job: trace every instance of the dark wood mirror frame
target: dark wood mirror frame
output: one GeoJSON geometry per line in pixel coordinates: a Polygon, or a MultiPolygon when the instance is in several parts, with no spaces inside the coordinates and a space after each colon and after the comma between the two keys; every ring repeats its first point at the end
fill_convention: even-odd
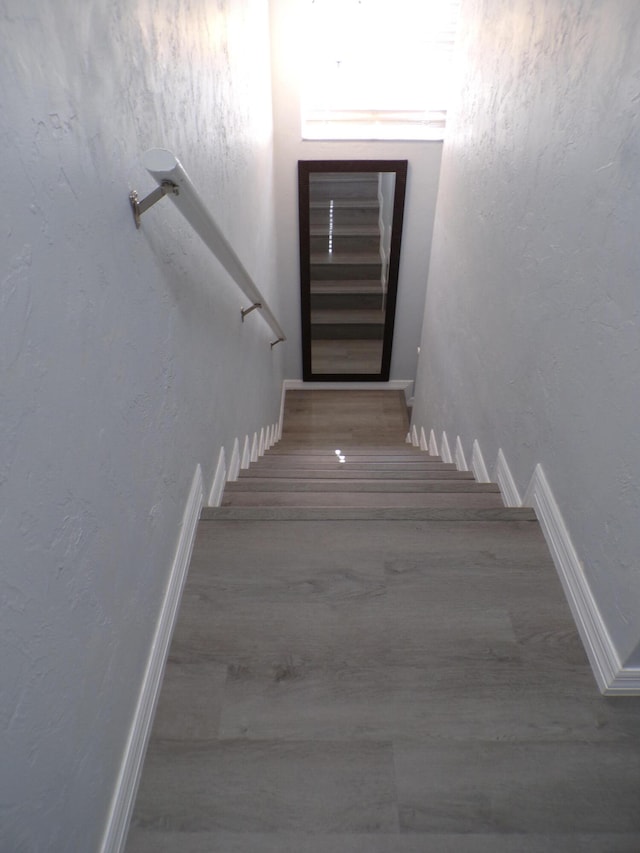
{"type": "Polygon", "coordinates": [[[309,381],[389,381],[397,291],[408,160],[305,160],[298,162],[300,266],[301,284],[301,314],[303,361],[303,380],[309,381]],[[312,356],[312,296],[311,289],[312,275],[311,268],[312,252],[310,196],[310,183],[313,175],[330,173],[394,173],[395,183],[390,246],[387,269],[386,292],[382,298],[385,310],[383,322],[382,347],[379,372],[353,373],[339,372],[321,372],[313,369],[312,356]]]}

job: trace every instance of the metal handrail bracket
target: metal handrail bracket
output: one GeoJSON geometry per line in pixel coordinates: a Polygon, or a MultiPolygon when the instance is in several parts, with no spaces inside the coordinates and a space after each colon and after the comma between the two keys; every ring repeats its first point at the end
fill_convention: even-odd
{"type": "Polygon", "coordinates": [[[241,314],[242,322],[244,322],[244,318],[255,309],[262,309],[262,303],[256,302],[246,309],[241,308],[241,314]]]}
{"type": "Polygon", "coordinates": [[[168,195],[185,218],[191,225],[250,301],[250,308],[241,309],[242,321],[248,313],[258,308],[276,336],[276,340],[271,343],[271,347],[280,342],[286,340],[286,335],[244,266],[209,212],[180,162],[173,153],[165,149],[151,149],[143,155],[143,163],[145,167],[158,184],[158,188],[140,202],[135,191],[130,192],[129,197],[136,225],[139,229],[141,215],[164,196],[168,195]]]}
{"type": "Polygon", "coordinates": [[[143,199],[139,201],[138,194],[135,190],[130,192],[129,198],[134,217],[136,228],[140,228],[142,214],[159,201],[166,195],[170,193],[177,195],[179,194],[179,187],[175,184],[169,181],[163,181],[160,185],[143,199]]]}

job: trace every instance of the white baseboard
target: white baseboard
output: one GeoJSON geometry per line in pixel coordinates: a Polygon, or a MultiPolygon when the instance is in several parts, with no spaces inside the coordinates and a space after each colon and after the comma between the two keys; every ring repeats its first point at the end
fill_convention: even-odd
{"type": "Polygon", "coordinates": [[[296,379],[287,379],[283,381],[283,397],[287,390],[395,390],[399,390],[404,392],[407,405],[412,398],[413,390],[413,380],[390,380],[386,382],[308,382],[296,379]]]}
{"type": "Polygon", "coordinates": [[[422,426],[419,433],[419,449],[427,453],[429,449],[428,443],[425,432],[422,426]]]}
{"type": "Polygon", "coordinates": [[[410,430],[411,442],[412,446],[419,447],[419,439],[417,429],[415,425],[413,425],[410,430]]]}
{"type": "Polygon", "coordinates": [[[471,469],[477,482],[483,482],[487,483],[491,481],[488,472],[478,441],[474,440],[472,447],[471,469]]]}
{"type": "Polygon", "coordinates": [[[234,440],[227,473],[227,479],[231,482],[237,480],[240,469],[240,458],[239,441],[237,437],[234,440]]]}
{"type": "Polygon", "coordinates": [[[453,460],[446,432],[443,430],[442,434],[440,446],[440,454],[443,462],[450,464],[454,461],[453,460]]]}
{"type": "Polygon", "coordinates": [[[280,410],[279,414],[278,427],[278,431],[277,435],[279,441],[282,437],[284,414],[285,402],[287,387],[287,382],[292,380],[283,380],[281,394],[280,410]]]}
{"type": "Polygon", "coordinates": [[[585,575],[582,564],[573,545],[569,533],[543,471],[542,466],[537,464],[524,498],[524,505],[534,507],[556,567],[576,624],[589,659],[598,685],[602,693],[608,695],[640,695],[640,668],[625,668],[610,637],[585,575]]]}
{"type": "Polygon", "coordinates": [[[501,492],[506,507],[518,507],[522,506],[522,500],[502,449],[499,448],[495,467],[493,481],[497,483],[501,492]]]}
{"type": "MultiPolygon", "coordinates": [[[[252,450],[248,434],[244,439],[242,452],[240,452],[240,443],[238,438],[234,439],[228,467],[226,463],[224,447],[221,447],[208,502],[209,507],[220,506],[224,489],[225,482],[237,480],[241,469],[246,469],[250,467],[252,450]]],[[[261,456],[278,441],[278,424],[274,424],[261,428],[259,441],[257,447],[257,456],[261,456]]],[[[256,440],[256,435],[254,435],[254,443],[256,440]]]]}
{"type": "Polygon", "coordinates": [[[437,456],[439,455],[437,442],[434,430],[432,429],[429,436],[428,449],[430,455],[437,456]]]}
{"type": "Polygon", "coordinates": [[[211,488],[208,502],[208,506],[213,507],[220,506],[226,480],[227,473],[224,446],[220,450],[218,461],[211,488]]]}
{"type": "Polygon", "coordinates": [[[459,435],[456,437],[455,450],[455,456],[454,458],[456,466],[459,471],[469,471],[461,439],[459,435]]]}
{"type": "Polygon", "coordinates": [[[196,469],[184,511],[176,552],[159,615],[146,667],[113,796],[99,853],[119,853],[123,850],[142,768],[147,743],[150,732],[167,656],[180,601],[181,595],[189,564],[204,495],[202,470],[199,464],[196,469]]]}
{"type": "Polygon", "coordinates": [[[259,457],[258,448],[258,437],[257,432],[254,432],[253,439],[252,438],[250,457],[251,462],[257,462],[259,457]]]}
{"type": "MultiPolygon", "coordinates": [[[[599,689],[606,695],[640,695],[640,667],[625,667],[611,639],[556,501],[540,464],[536,466],[523,499],[520,494],[503,451],[499,449],[494,469],[494,477],[500,488],[506,506],[529,506],[534,508],[588,657],[599,689]]],[[[471,469],[477,482],[491,482],[479,443],[475,439],[472,446],[471,469]]],[[[458,467],[465,463],[460,437],[456,441],[456,463],[458,467]]],[[[444,460],[450,454],[446,432],[442,432],[441,455],[444,460]]],[[[435,432],[431,430],[429,441],[429,452],[437,455],[435,432]]]]}
{"type": "Polygon", "coordinates": [[[241,463],[240,465],[241,469],[245,469],[249,468],[251,460],[250,455],[250,447],[249,438],[246,434],[245,436],[241,458],[241,463]]]}

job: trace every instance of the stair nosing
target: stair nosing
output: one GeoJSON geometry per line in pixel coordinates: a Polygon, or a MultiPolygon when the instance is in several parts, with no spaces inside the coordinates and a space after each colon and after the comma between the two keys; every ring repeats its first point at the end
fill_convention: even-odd
{"type": "Polygon", "coordinates": [[[201,512],[201,521],[249,520],[295,520],[322,521],[331,520],[340,521],[365,520],[378,521],[389,520],[426,521],[449,522],[454,521],[477,522],[538,522],[534,509],[524,507],[514,508],[425,508],[415,507],[393,508],[355,508],[341,507],[335,508],[313,507],[206,507],[201,512]]]}

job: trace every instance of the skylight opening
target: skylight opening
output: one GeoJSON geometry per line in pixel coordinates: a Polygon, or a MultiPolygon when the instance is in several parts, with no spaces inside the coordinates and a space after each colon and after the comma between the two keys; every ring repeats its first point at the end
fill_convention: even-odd
{"type": "Polygon", "coordinates": [[[458,0],[380,0],[303,0],[305,12],[304,64],[302,86],[302,129],[304,139],[442,139],[446,122],[446,112],[450,97],[452,60],[458,13],[458,0]]]}

